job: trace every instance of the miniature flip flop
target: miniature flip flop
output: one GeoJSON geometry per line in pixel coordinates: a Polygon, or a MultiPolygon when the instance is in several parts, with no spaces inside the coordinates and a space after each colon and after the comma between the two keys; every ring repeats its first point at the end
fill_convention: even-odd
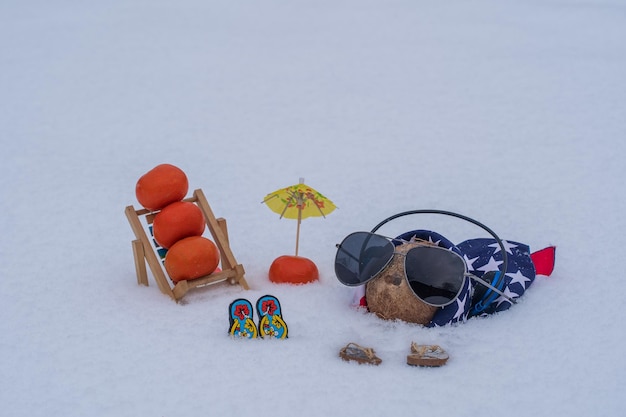
{"type": "Polygon", "coordinates": [[[412,341],[411,348],[411,353],[407,357],[407,364],[412,366],[435,367],[443,366],[448,360],[449,356],[444,349],[437,345],[419,345],[412,341]]]}
{"type": "Polygon", "coordinates": [[[355,343],[351,342],[340,350],[339,355],[344,361],[355,361],[361,364],[367,364],[378,365],[383,361],[378,357],[376,356],[375,351],[371,348],[361,346],[355,343]]]}
{"type": "Polygon", "coordinates": [[[236,299],[230,304],[229,308],[230,320],[229,335],[236,338],[247,338],[251,339],[257,337],[257,329],[253,320],[253,312],[252,305],[247,299],[236,299]]]}
{"type": "Polygon", "coordinates": [[[288,327],[282,317],[280,304],[277,298],[271,295],[266,295],[258,299],[256,306],[259,317],[258,332],[261,338],[271,338],[284,339],[288,337],[288,327]]]}

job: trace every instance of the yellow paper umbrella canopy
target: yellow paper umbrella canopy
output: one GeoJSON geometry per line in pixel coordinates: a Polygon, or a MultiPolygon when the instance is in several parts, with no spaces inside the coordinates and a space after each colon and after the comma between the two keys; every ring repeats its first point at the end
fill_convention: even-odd
{"type": "Polygon", "coordinates": [[[280,215],[280,218],[297,219],[298,225],[296,243],[296,257],[298,252],[299,229],[301,220],[310,217],[324,217],[334,211],[336,207],[333,202],[319,192],[304,183],[304,181],[301,177],[300,183],[280,189],[268,194],[263,201],[271,210],[280,215]]]}
{"type": "Polygon", "coordinates": [[[304,219],[310,217],[324,217],[332,212],[336,207],[333,202],[317,191],[303,183],[298,184],[283,188],[268,194],[263,201],[271,210],[279,214],[281,218],[283,217],[291,219],[304,219]]]}

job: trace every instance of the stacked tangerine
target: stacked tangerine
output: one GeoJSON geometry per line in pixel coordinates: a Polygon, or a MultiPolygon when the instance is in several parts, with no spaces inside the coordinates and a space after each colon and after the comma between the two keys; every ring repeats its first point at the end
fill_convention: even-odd
{"type": "Polygon", "coordinates": [[[188,180],[186,174],[179,168],[170,164],[161,164],[144,174],[137,182],[135,191],[137,200],[146,209],[153,212],[159,212],[154,216],[153,227],[154,238],[158,244],[167,250],[164,265],[171,279],[175,282],[192,279],[207,275],[215,271],[219,263],[219,252],[215,244],[210,240],[202,236],[204,232],[206,225],[202,212],[196,204],[189,202],[182,201],[188,192],[188,180]]]}

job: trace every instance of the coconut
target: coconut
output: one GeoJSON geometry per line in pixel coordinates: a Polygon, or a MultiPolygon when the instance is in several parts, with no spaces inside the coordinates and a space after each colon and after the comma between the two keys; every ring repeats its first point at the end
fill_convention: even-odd
{"type": "MultiPolygon", "coordinates": [[[[427,304],[422,301],[414,294],[405,277],[404,264],[404,256],[396,254],[384,271],[366,285],[366,299],[369,310],[383,319],[390,320],[398,319],[408,322],[420,324],[426,324],[430,322],[438,308],[427,304]]],[[[424,243],[406,243],[396,247],[395,252],[405,254],[411,249],[424,243]]]]}

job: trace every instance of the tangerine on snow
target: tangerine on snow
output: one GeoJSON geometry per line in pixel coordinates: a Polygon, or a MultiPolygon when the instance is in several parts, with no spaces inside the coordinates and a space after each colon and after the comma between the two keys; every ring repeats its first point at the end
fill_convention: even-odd
{"type": "Polygon", "coordinates": [[[177,242],[169,249],[165,258],[165,268],[171,279],[175,282],[197,278],[208,275],[215,271],[219,263],[220,258],[218,249],[214,243],[210,240],[201,236],[191,236],[183,239],[177,242]]]}
{"type": "Polygon", "coordinates": [[[202,235],[205,229],[205,221],[202,212],[198,206],[193,203],[180,201],[169,204],[165,207],[154,217],[153,226],[154,237],[158,244],[167,249],[183,238],[202,235]]]}
{"type": "Polygon", "coordinates": [[[275,283],[282,283],[303,284],[318,280],[319,274],[317,267],[310,259],[298,256],[285,255],[277,258],[274,261],[271,265],[269,271],[269,280],[275,283]]]}
{"type": "Polygon", "coordinates": [[[188,189],[188,180],[186,174],[179,168],[170,164],[161,164],[144,174],[137,182],[135,191],[138,202],[145,208],[151,211],[159,210],[171,203],[182,200],[186,196],[188,189]]]}

